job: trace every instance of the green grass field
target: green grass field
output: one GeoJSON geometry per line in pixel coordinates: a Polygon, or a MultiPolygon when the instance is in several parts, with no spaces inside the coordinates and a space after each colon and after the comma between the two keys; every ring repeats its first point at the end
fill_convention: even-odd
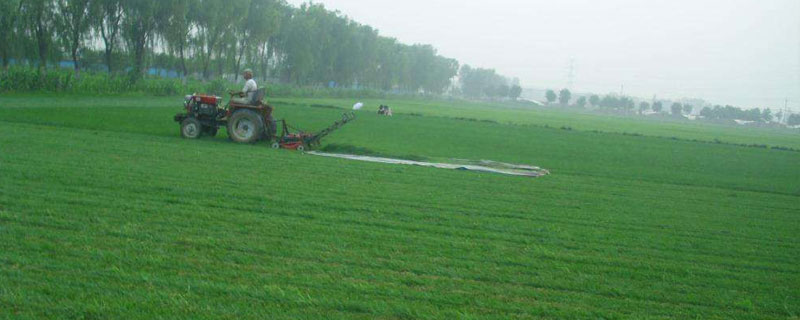
{"type": "MultiPolygon", "coordinates": [[[[738,146],[709,141],[800,147],[798,132],[644,120],[507,106],[497,110],[486,104],[426,101],[387,101],[400,115],[385,119],[373,114],[372,100],[356,121],[324,140],[326,145],[365,148],[381,154],[442,159],[484,159],[536,165],[549,169],[552,175],[535,179],[470,172],[347,161],[228,142],[224,135],[192,141],[181,139],[172,117],[180,109],[182,98],[0,96],[0,317],[13,318],[339,318],[385,319],[636,318],[797,319],[800,307],[800,152],[738,146]]],[[[346,107],[353,101],[333,100],[275,99],[277,116],[307,129],[321,128],[336,119],[343,110],[309,105],[346,107]]]]}

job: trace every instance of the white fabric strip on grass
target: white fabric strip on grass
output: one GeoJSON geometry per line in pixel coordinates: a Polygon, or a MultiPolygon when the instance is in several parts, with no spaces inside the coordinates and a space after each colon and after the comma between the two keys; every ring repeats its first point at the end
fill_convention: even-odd
{"type": "Polygon", "coordinates": [[[533,166],[510,164],[495,161],[483,160],[478,162],[487,165],[463,164],[439,163],[398,159],[368,156],[345,154],[328,153],[312,151],[308,151],[306,154],[329,157],[371,162],[391,164],[410,165],[448,169],[463,170],[485,172],[517,176],[537,177],[549,174],[548,170],[533,166]],[[500,166],[504,168],[490,167],[486,165],[500,166]]]}

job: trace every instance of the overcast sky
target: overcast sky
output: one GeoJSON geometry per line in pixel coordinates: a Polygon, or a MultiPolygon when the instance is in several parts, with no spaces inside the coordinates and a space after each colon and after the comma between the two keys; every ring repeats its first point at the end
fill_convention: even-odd
{"type": "MultiPolygon", "coordinates": [[[[654,95],[665,98],[698,97],[713,103],[732,104],[744,107],[782,107],[785,96],[789,98],[791,109],[800,110],[800,0],[490,0],[316,0],[328,8],[338,11],[361,23],[370,25],[380,30],[381,35],[393,37],[405,43],[433,44],[442,55],[458,59],[463,64],[492,68],[509,77],[518,77],[524,86],[539,88],[559,88],[567,86],[570,60],[574,60],[574,91],[603,93],[619,92],[624,85],[624,93],[648,98],[654,95]]],[[[291,4],[300,5],[303,0],[289,0],[291,4]]]]}

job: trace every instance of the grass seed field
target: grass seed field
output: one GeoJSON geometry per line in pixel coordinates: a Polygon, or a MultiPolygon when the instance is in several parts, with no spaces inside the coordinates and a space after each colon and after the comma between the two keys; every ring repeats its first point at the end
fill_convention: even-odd
{"type": "MultiPolygon", "coordinates": [[[[268,148],[266,144],[240,145],[228,142],[223,131],[217,138],[182,140],[171,117],[180,110],[182,98],[0,96],[0,318],[281,318],[442,319],[617,318],[792,319],[800,314],[800,152],[749,147],[710,141],[800,147],[800,134],[791,131],[753,130],[678,122],[657,123],[634,119],[512,107],[499,110],[483,104],[457,102],[389,101],[398,116],[382,119],[371,110],[358,113],[359,118],[322,142],[330,150],[365,150],[375,154],[432,159],[484,159],[536,165],[549,169],[552,175],[537,179],[333,159],[268,148]]],[[[277,99],[276,115],[311,131],[329,125],[352,100],[277,99]]]]}

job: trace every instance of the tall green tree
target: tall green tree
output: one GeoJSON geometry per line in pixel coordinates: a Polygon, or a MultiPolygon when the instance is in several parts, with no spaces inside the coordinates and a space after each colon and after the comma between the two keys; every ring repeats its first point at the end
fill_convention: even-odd
{"type": "Polygon", "coordinates": [[[672,114],[677,116],[682,114],[683,108],[682,104],[676,102],[672,104],[670,108],[672,114]]]}
{"type": "Polygon", "coordinates": [[[287,17],[286,24],[283,28],[278,40],[280,49],[283,55],[281,62],[280,70],[281,76],[284,81],[300,85],[309,83],[311,72],[314,66],[314,49],[316,45],[313,37],[316,27],[312,19],[308,18],[307,10],[308,12],[312,6],[304,4],[287,17]]]}
{"type": "Polygon", "coordinates": [[[459,77],[462,91],[465,96],[471,98],[479,98],[485,96],[492,98],[499,96],[498,93],[498,88],[505,86],[507,86],[508,80],[505,78],[497,74],[495,70],[491,69],[477,68],[473,68],[468,65],[465,65],[460,68],[459,77]]]}
{"type": "Polygon", "coordinates": [[[764,108],[762,112],[761,118],[766,122],[769,122],[773,120],[772,112],[771,109],[767,108],[764,108]]]}
{"type": "Polygon", "coordinates": [[[73,63],[76,76],[80,76],[80,72],[81,68],[79,58],[79,51],[82,46],[82,42],[84,38],[88,37],[88,31],[90,28],[90,0],[56,0],[58,11],[56,22],[58,27],[60,37],[65,47],[70,54],[73,63]]]}
{"type": "Polygon", "coordinates": [[[560,104],[563,106],[568,106],[571,99],[572,94],[571,91],[565,88],[565,89],[560,90],[558,99],[560,104]]]}
{"type": "Polygon", "coordinates": [[[10,62],[11,54],[12,40],[17,31],[17,24],[21,9],[21,0],[4,0],[0,2],[0,30],[3,30],[0,33],[0,56],[2,56],[2,66],[4,70],[7,70],[10,62]]]}
{"type": "Polygon", "coordinates": [[[166,18],[158,26],[158,31],[166,42],[171,52],[177,55],[180,71],[184,79],[188,76],[187,57],[187,52],[190,48],[191,33],[194,27],[193,14],[190,8],[194,7],[194,0],[164,0],[167,14],[166,18]]]}
{"type": "Polygon", "coordinates": [[[620,97],[621,107],[625,112],[633,112],[636,106],[634,100],[631,98],[626,96],[620,97]]]}
{"type": "Polygon", "coordinates": [[[233,56],[233,67],[235,80],[238,81],[242,61],[251,43],[250,35],[257,29],[252,24],[253,21],[260,21],[253,18],[259,14],[253,11],[254,0],[231,0],[228,4],[234,7],[234,11],[241,13],[232,17],[232,22],[230,34],[234,37],[229,43],[231,52],[233,56]]]}
{"type": "Polygon", "coordinates": [[[390,90],[398,83],[401,66],[397,61],[400,50],[396,40],[391,38],[376,37],[375,42],[375,49],[373,66],[369,66],[365,74],[365,79],[375,88],[386,90],[390,90]]]}
{"type": "Polygon", "coordinates": [[[653,111],[659,113],[663,110],[663,104],[661,101],[657,101],[653,103],[652,108],[653,111]]]}
{"type": "Polygon", "coordinates": [[[164,3],[147,0],[128,0],[123,3],[124,18],[122,35],[125,39],[132,58],[132,62],[131,79],[136,81],[144,77],[146,66],[146,62],[147,46],[155,35],[157,24],[157,13],[166,11],[161,11],[159,5],[164,3]]]}
{"type": "Polygon", "coordinates": [[[509,93],[509,98],[513,100],[517,100],[521,95],[522,91],[522,88],[518,85],[513,85],[510,90],[509,93]]]}
{"type": "Polygon", "coordinates": [[[198,0],[193,2],[194,6],[191,10],[194,20],[194,24],[196,27],[194,41],[199,54],[202,71],[204,79],[210,79],[211,73],[211,63],[214,58],[220,60],[223,51],[222,47],[225,42],[231,40],[226,38],[230,33],[233,23],[233,18],[234,14],[242,14],[242,12],[236,12],[235,6],[231,6],[226,2],[215,0],[198,0]]]}
{"type": "Polygon", "coordinates": [[[693,112],[694,108],[691,104],[684,104],[682,107],[684,115],[685,114],[690,114],[693,112]]]}
{"type": "Polygon", "coordinates": [[[589,99],[589,101],[591,105],[596,107],[599,106],[601,100],[599,96],[597,95],[591,95],[589,99]]]}
{"type": "Polygon", "coordinates": [[[650,108],[650,104],[648,102],[642,101],[639,105],[639,114],[641,114],[648,110],[650,108]]]}
{"type": "Polygon", "coordinates": [[[246,14],[240,19],[236,21],[233,28],[236,39],[235,45],[236,53],[234,69],[235,78],[237,81],[245,57],[250,55],[252,62],[256,62],[259,55],[259,48],[265,48],[269,40],[277,31],[279,24],[279,16],[280,10],[278,2],[271,0],[251,0],[240,3],[242,7],[247,4],[246,14]]]}
{"type": "Polygon", "coordinates": [[[121,0],[92,0],[92,12],[90,16],[92,27],[100,36],[104,45],[104,62],[107,66],[107,70],[110,74],[114,72],[113,54],[119,43],[119,38],[122,26],[123,10],[121,0]]]}
{"type": "MultiPolygon", "coordinates": [[[[428,93],[441,94],[450,84],[450,79],[457,74],[459,67],[458,62],[453,59],[444,58],[438,55],[433,47],[428,45],[423,46],[419,45],[412,46],[413,57],[412,72],[416,75],[412,90],[416,90],[421,89],[428,93]]],[[[505,80],[500,83],[496,83],[498,88],[505,85],[505,80]]],[[[505,94],[507,96],[507,85],[505,94]]]]}
{"type": "Polygon", "coordinates": [[[585,96],[581,96],[576,102],[576,105],[581,108],[583,108],[585,107],[587,103],[587,99],[585,96]]]}
{"type": "Polygon", "coordinates": [[[548,103],[551,104],[556,101],[556,100],[558,97],[554,90],[547,90],[545,96],[548,103]]]}
{"type": "Polygon", "coordinates": [[[53,40],[53,34],[55,26],[55,7],[53,1],[49,0],[23,0],[20,12],[25,21],[25,24],[29,34],[35,39],[38,58],[38,66],[41,71],[46,71],[48,58],[53,40]]]}

